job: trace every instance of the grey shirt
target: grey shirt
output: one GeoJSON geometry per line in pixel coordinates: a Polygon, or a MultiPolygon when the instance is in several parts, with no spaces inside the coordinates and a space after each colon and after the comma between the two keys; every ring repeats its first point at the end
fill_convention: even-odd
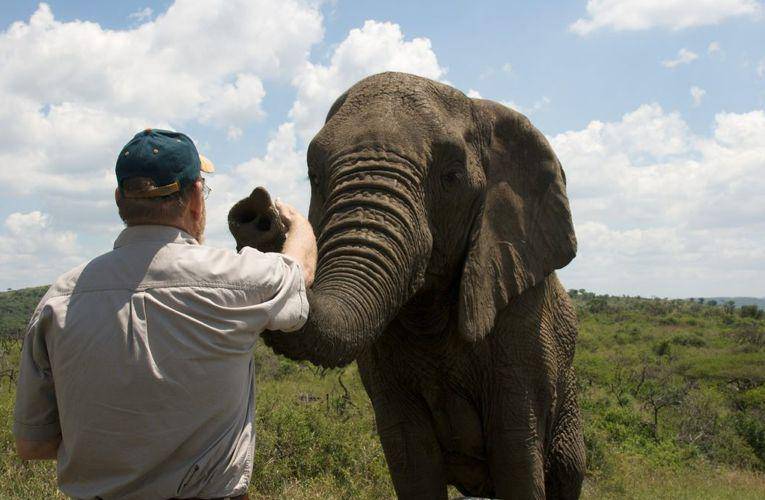
{"type": "Polygon", "coordinates": [[[59,488],[69,496],[80,498],[121,498],[222,497],[246,493],[251,473],[254,442],[254,388],[252,351],[257,335],[265,329],[291,331],[305,324],[308,308],[302,271],[298,263],[282,255],[245,248],[240,252],[203,246],[183,231],[169,226],[135,226],[126,228],[116,240],[113,250],[59,277],[40,302],[31,319],[23,347],[15,410],[14,436],[28,440],[49,440],[61,435],[57,466],[59,488]]]}

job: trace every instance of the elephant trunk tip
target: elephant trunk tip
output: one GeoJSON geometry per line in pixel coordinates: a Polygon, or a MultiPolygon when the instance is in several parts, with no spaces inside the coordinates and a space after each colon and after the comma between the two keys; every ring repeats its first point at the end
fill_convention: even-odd
{"type": "Polygon", "coordinates": [[[228,216],[229,229],[236,241],[238,250],[246,246],[252,247],[264,252],[278,252],[282,249],[286,236],[286,228],[267,190],[262,187],[256,187],[249,196],[236,203],[230,210],[228,216]]]}

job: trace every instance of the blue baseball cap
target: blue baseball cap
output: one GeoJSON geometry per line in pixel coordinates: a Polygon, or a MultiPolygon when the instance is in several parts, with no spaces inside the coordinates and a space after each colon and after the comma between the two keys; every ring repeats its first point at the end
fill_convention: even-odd
{"type": "Polygon", "coordinates": [[[124,197],[137,198],[150,198],[170,195],[179,191],[200,177],[200,172],[214,173],[215,168],[211,161],[199,154],[192,140],[183,133],[157,129],[146,129],[134,136],[121,150],[116,163],[116,175],[120,192],[124,197]],[[123,182],[128,178],[143,177],[152,179],[157,186],[147,190],[126,192],[123,188],[123,182]]]}

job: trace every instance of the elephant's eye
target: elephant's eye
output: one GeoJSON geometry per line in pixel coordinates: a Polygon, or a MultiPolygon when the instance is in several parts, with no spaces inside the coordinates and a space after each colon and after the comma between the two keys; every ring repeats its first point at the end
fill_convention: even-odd
{"type": "Polygon", "coordinates": [[[451,168],[446,171],[442,174],[441,179],[442,183],[445,188],[450,188],[458,184],[464,179],[464,175],[462,171],[455,168],[451,168]]]}

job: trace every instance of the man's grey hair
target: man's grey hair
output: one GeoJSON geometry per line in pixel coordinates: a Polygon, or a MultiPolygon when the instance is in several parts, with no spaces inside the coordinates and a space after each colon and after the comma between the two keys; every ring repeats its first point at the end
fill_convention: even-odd
{"type": "Polygon", "coordinates": [[[188,205],[195,183],[191,183],[177,192],[166,196],[151,198],[130,198],[123,195],[135,191],[145,191],[157,187],[153,179],[142,177],[136,177],[123,180],[122,190],[123,196],[118,197],[117,205],[120,217],[126,225],[155,224],[165,224],[170,221],[175,221],[183,216],[188,205]]]}

